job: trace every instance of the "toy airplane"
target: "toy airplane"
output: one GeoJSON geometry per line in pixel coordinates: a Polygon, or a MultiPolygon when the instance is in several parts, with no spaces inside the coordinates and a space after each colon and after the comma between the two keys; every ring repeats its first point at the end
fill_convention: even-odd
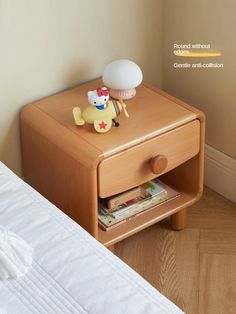
{"type": "Polygon", "coordinates": [[[119,126],[119,123],[114,119],[119,115],[123,109],[126,117],[130,117],[126,110],[126,106],[121,99],[119,101],[113,100],[109,100],[109,96],[107,88],[98,88],[97,90],[88,92],[88,98],[90,106],[83,111],[78,107],[73,108],[73,114],[76,125],[81,126],[86,123],[93,124],[96,131],[100,133],[104,133],[110,130],[113,122],[115,126],[119,126]]]}

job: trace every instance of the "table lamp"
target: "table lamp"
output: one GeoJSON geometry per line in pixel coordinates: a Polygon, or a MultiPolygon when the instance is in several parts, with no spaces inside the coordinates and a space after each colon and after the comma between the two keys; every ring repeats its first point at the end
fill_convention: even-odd
{"type": "Polygon", "coordinates": [[[102,79],[105,85],[110,88],[110,96],[116,99],[122,98],[123,100],[129,99],[135,96],[136,92],[135,88],[142,83],[143,76],[142,72],[137,64],[127,59],[121,59],[112,62],[107,65],[104,70],[102,79]]]}

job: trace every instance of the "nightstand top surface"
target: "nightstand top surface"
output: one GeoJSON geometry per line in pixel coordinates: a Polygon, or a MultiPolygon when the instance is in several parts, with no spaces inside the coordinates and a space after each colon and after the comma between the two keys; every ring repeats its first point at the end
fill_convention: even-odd
{"type": "Polygon", "coordinates": [[[87,92],[103,85],[101,80],[96,80],[62,92],[38,101],[33,104],[46,114],[85,141],[94,148],[98,150],[102,156],[106,157],[142,142],[180,126],[197,118],[197,114],[193,107],[185,107],[181,105],[161,94],[159,90],[143,84],[136,89],[137,93],[135,97],[130,100],[125,101],[130,118],[126,118],[123,111],[118,118],[120,125],[119,127],[114,127],[106,133],[100,134],[95,131],[92,125],[87,124],[81,127],[75,125],[74,122],[72,112],[73,107],[78,106],[83,110],[89,105],[87,99],[87,92]]]}

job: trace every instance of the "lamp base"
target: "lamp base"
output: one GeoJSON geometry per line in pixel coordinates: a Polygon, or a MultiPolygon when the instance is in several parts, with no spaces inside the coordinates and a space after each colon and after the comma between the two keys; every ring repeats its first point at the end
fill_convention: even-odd
{"type": "Polygon", "coordinates": [[[112,98],[117,99],[122,98],[120,99],[125,100],[133,98],[136,94],[136,89],[134,88],[130,89],[121,90],[115,89],[110,89],[110,95],[112,98]]]}

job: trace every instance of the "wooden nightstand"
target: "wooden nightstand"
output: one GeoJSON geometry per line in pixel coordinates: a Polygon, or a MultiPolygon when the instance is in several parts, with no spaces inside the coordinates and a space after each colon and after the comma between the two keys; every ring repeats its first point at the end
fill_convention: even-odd
{"type": "Polygon", "coordinates": [[[167,216],[171,216],[171,224],[174,229],[179,230],[185,228],[187,213],[186,208],[198,200],[201,195],[203,187],[203,170],[205,119],[204,114],[198,110],[154,87],[147,84],[143,84],[137,88],[137,94],[133,99],[126,101],[128,111],[130,115],[129,120],[121,112],[119,128],[113,127],[108,133],[102,134],[96,133],[92,125],[86,125],[82,127],[75,126],[72,114],[72,108],[77,105],[84,109],[87,105],[87,91],[93,90],[102,85],[101,81],[96,80],[73,88],[26,106],[21,113],[21,130],[23,153],[23,170],[25,180],[82,226],[103,244],[109,246],[161,220],[167,216]],[[181,196],[158,207],[153,208],[108,231],[104,231],[98,227],[97,202],[98,197],[108,197],[139,185],[158,176],[164,182],[181,192],[181,196]],[[168,163],[164,169],[158,166],[162,159],[160,155],[166,156],[168,163]]]}

